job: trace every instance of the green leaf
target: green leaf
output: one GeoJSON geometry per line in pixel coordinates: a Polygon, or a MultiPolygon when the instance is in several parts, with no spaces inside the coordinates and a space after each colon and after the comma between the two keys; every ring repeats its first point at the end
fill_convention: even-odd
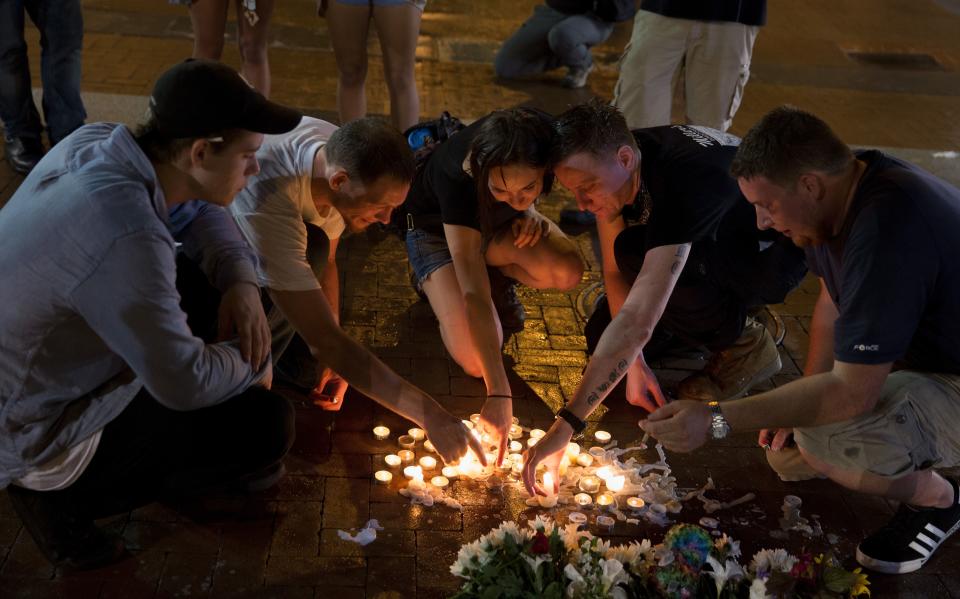
{"type": "Polygon", "coordinates": [[[823,578],[824,586],[829,590],[836,593],[845,593],[849,591],[855,583],[857,579],[857,575],[841,568],[833,567],[825,567],[823,574],[823,578]]]}

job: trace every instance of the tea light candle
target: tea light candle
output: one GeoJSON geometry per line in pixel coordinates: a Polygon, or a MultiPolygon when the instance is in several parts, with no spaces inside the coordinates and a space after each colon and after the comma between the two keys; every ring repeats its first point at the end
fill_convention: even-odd
{"type": "Polygon", "coordinates": [[[603,507],[608,506],[614,503],[614,497],[609,493],[604,492],[596,497],[596,501],[597,505],[603,507]]]}
{"type": "Polygon", "coordinates": [[[593,461],[593,457],[588,453],[580,453],[576,459],[576,463],[580,466],[584,467],[588,467],[592,465],[593,461]]]}
{"type": "Polygon", "coordinates": [[[411,450],[406,449],[398,451],[397,455],[400,459],[402,463],[408,464],[412,464],[415,457],[415,453],[411,450]]]}
{"type": "Polygon", "coordinates": [[[373,433],[376,439],[381,441],[385,440],[389,437],[390,433],[390,429],[385,426],[378,426],[373,428],[373,433]]]}
{"type": "Polygon", "coordinates": [[[437,460],[431,456],[425,456],[419,459],[420,466],[425,470],[430,470],[434,469],[437,465],[437,460]]]}
{"type": "Polygon", "coordinates": [[[392,480],[393,476],[391,472],[384,470],[376,471],[374,476],[376,480],[379,484],[389,484],[392,480]]]}
{"type": "Polygon", "coordinates": [[[385,463],[392,468],[398,467],[402,462],[401,456],[394,454],[389,454],[384,457],[385,463]]]}
{"type": "Polygon", "coordinates": [[[415,466],[411,465],[404,468],[404,476],[409,479],[416,479],[422,481],[423,479],[423,472],[421,466],[415,466]]]}
{"type": "Polygon", "coordinates": [[[523,444],[518,441],[510,441],[509,445],[509,449],[511,453],[520,453],[523,448],[523,444]]]}
{"type": "Polygon", "coordinates": [[[579,456],[581,452],[581,448],[579,444],[575,443],[569,443],[566,449],[565,453],[571,460],[575,460],[579,456]]]}
{"type": "Polygon", "coordinates": [[[532,447],[538,443],[539,439],[539,438],[530,437],[527,441],[527,445],[528,447],[532,447]]]}
{"type": "Polygon", "coordinates": [[[606,451],[602,447],[596,446],[592,446],[588,451],[590,455],[594,458],[598,460],[602,460],[606,455],[606,451]]]}
{"type": "Polygon", "coordinates": [[[408,430],[408,435],[412,437],[416,441],[421,441],[425,439],[425,431],[420,428],[412,428],[408,430]]]}
{"type": "Polygon", "coordinates": [[[612,436],[609,432],[601,430],[597,430],[594,434],[595,439],[602,444],[606,444],[610,442],[612,438],[612,436]]]}
{"type": "Polygon", "coordinates": [[[593,502],[592,497],[586,493],[579,493],[574,496],[574,502],[580,506],[590,506],[593,502]]]}
{"type": "Polygon", "coordinates": [[[512,424],[509,431],[508,437],[513,440],[519,439],[523,434],[522,426],[521,428],[518,424],[512,424]]]}
{"type": "Polygon", "coordinates": [[[449,484],[449,479],[444,476],[434,476],[431,480],[431,484],[435,487],[441,489],[447,487],[449,484]]]}
{"type": "Polygon", "coordinates": [[[662,504],[654,503],[656,504],[652,504],[649,508],[652,512],[659,515],[663,515],[667,513],[667,508],[662,504]]]}
{"type": "Polygon", "coordinates": [[[587,522],[587,517],[585,514],[578,512],[571,512],[568,516],[569,521],[575,524],[579,525],[583,524],[587,522]]]}
{"type": "Polygon", "coordinates": [[[600,479],[597,477],[588,475],[580,478],[578,486],[583,493],[595,493],[599,490],[600,484],[600,479]]]}
{"type": "Polygon", "coordinates": [[[411,449],[415,446],[416,440],[410,435],[402,435],[398,437],[398,445],[406,449],[411,449]]]}
{"type": "Polygon", "coordinates": [[[519,425],[519,419],[517,416],[513,416],[511,420],[513,425],[519,425]]]}
{"type": "Polygon", "coordinates": [[[529,434],[530,437],[533,438],[539,439],[545,436],[545,431],[541,429],[532,429],[529,434]]]}
{"type": "Polygon", "coordinates": [[[436,453],[436,449],[435,447],[430,440],[426,440],[424,443],[424,449],[425,449],[430,452],[436,453]]]}
{"type": "Polygon", "coordinates": [[[512,461],[511,472],[518,477],[521,475],[523,469],[523,465],[522,461],[512,461]]]}
{"type": "Polygon", "coordinates": [[[606,486],[608,490],[614,493],[621,492],[625,484],[625,476],[621,475],[607,477],[605,481],[606,486]]]}
{"type": "Polygon", "coordinates": [[[639,509],[644,507],[645,502],[642,498],[638,497],[629,497],[626,501],[628,506],[634,509],[639,509]]]}
{"type": "Polygon", "coordinates": [[[613,469],[609,466],[604,466],[598,469],[597,469],[595,473],[597,477],[603,480],[606,480],[612,476],[613,476],[613,469]]]}
{"type": "Polygon", "coordinates": [[[469,418],[470,422],[474,424],[475,426],[479,423],[481,416],[479,413],[473,413],[475,414],[471,414],[469,418]]]}
{"type": "Polygon", "coordinates": [[[602,516],[598,516],[596,521],[598,526],[599,527],[608,531],[612,530],[616,522],[614,518],[604,515],[600,515],[602,516]]]}
{"type": "Polygon", "coordinates": [[[498,455],[495,453],[486,453],[485,456],[488,469],[497,466],[496,462],[498,455]]]}
{"type": "Polygon", "coordinates": [[[471,421],[467,420],[461,420],[461,421],[468,429],[472,430],[474,429],[474,425],[471,421]]]}
{"type": "Polygon", "coordinates": [[[554,494],[554,480],[551,472],[544,472],[541,488],[549,495],[545,496],[537,495],[537,500],[541,508],[553,508],[557,504],[559,497],[554,494]]]}
{"type": "Polygon", "coordinates": [[[458,468],[454,466],[446,466],[441,469],[441,474],[449,479],[452,479],[457,477],[459,473],[458,468]]]}

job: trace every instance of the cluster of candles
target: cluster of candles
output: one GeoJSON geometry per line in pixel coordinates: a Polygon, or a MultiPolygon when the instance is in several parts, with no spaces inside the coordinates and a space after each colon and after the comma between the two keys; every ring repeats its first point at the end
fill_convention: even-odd
{"type": "MultiPolygon", "coordinates": [[[[383,458],[389,470],[378,470],[373,476],[380,484],[390,484],[394,477],[393,471],[400,469],[410,488],[424,488],[427,480],[434,488],[445,489],[453,479],[460,477],[471,478],[492,474],[496,469],[496,453],[487,453],[485,457],[488,465],[484,467],[472,452],[468,452],[456,466],[444,466],[436,473],[440,462],[430,454],[417,459],[414,449],[421,441],[425,450],[435,454],[435,449],[421,428],[411,428],[397,439],[400,450],[383,458]]],[[[578,491],[572,501],[579,507],[597,506],[603,508],[616,505],[615,496],[625,488],[626,476],[618,474],[612,466],[601,466],[592,474],[584,474],[577,482],[578,491]]],[[[569,443],[560,465],[559,473],[562,478],[570,466],[590,467],[605,456],[605,447],[595,446],[584,451],[578,443],[569,443]]],[[[523,467],[523,429],[515,417],[509,435],[509,451],[499,469],[519,477],[523,467]]],[[[560,499],[554,492],[554,480],[551,472],[544,472],[540,488],[548,495],[535,497],[537,502],[542,508],[554,508],[560,499]]],[[[480,414],[474,414],[464,423],[483,444],[489,446],[491,439],[486,435],[481,436],[477,430],[480,414]]],[[[543,429],[531,429],[525,445],[531,448],[547,434],[543,429]]],[[[610,443],[613,437],[608,431],[599,430],[594,433],[595,440],[602,445],[610,443]]],[[[375,438],[382,441],[389,438],[391,431],[385,425],[373,428],[375,438]]],[[[642,509],[646,503],[641,497],[628,497],[625,502],[631,509],[642,509]]]]}

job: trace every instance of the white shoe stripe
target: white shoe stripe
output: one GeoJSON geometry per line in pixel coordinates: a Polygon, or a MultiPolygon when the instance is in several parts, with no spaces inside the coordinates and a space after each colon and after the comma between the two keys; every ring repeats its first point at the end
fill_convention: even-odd
{"type": "Polygon", "coordinates": [[[932,553],[931,551],[915,542],[910,542],[909,547],[913,549],[925,558],[929,557],[932,553]]]}
{"type": "Polygon", "coordinates": [[[927,531],[932,533],[942,540],[946,535],[946,533],[931,523],[927,523],[925,527],[927,531]]]}
{"type": "Polygon", "coordinates": [[[921,532],[916,535],[916,541],[921,542],[925,545],[932,550],[937,548],[938,542],[935,541],[921,532]]]}

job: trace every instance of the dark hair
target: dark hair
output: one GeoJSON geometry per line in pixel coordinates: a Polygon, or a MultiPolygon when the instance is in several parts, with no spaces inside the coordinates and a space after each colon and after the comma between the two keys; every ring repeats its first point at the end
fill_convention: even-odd
{"type": "Polygon", "coordinates": [[[492,112],[481,125],[470,146],[470,170],[476,186],[481,230],[484,237],[488,239],[493,235],[492,209],[495,201],[488,187],[490,173],[493,168],[511,165],[523,165],[538,169],[546,169],[543,180],[542,193],[547,194],[551,191],[553,182],[552,163],[551,159],[554,135],[551,125],[552,117],[534,109],[521,107],[492,112]]]}
{"type": "Polygon", "coordinates": [[[333,133],[325,146],[327,161],[344,169],[350,178],[365,184],[370,184],[384,176],[403,182],[411,182],[415,173],[415,165],[412,151],[405,139],[397,129],[382,117],[365,117],[347,123],[333,133]]]}
{"type": "Polygon", "coordinates": [[[186,137],[173,137],[164,133],[161,129],[155,117],[150,116],[147,121],[138,126],[134,133],[134,140],[149,159],[154,162],[161,163],[171,163],[184,151],[192,146],[197,139],[208,139],[216,153],[227,147],[241,135],[241,130],[233,129],[204,136],[186,137]],[[219,138],[223,141],[211,141],[215,138],[219,138]]]}
{"type": "Polygon", "coordinates": [[[851,150],[836,135],[824,121],[809,113],[792,106],[781,106],[771,111],[752,127],[743,139],[731,164],[730,171],[732,177],[750,179],[761,175],[775,184],[785,187],[793,186],[801,174],[813,171],[836,173],[847,167],[854,158],[851,150]]]}
{"type": "Polygon", "coordinates": [[[558,116],[554,126],[557,136],[554,153],[554,164],[566,159],[575,154],[586,153],[598,158],[603,158],[609,153],[625,145],[637,150],[636,141],[621,112],[615,107],[596,99],[574,106],[558,116]]]}

